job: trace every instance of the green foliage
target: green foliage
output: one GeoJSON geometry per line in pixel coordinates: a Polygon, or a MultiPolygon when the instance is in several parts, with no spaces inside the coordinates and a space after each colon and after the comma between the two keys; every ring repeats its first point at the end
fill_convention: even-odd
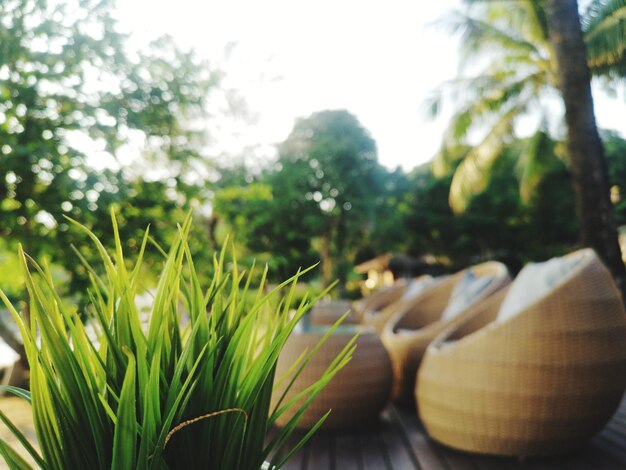
{"type": "Polygon", "coordinates": [[[410,188],[405,175],[399,170],[390,173],[377,163],[375,142],[354,116],[343,110],[318,112],[307,118],[298,120],[289,136],[279,147],[278,161],[259,175],[244,174],[239,167],[226,173],[228,183],[216,191],[214,201],[214,220],[225,222],[236,232],[248,251],[266,256],[269,263],[282,276],[300,267],[322,260],[323,283],[328,284],[331,278],[339,278],[341,291],[347,280],[356,257],[386,249],[403,243],[402,231],[404,212],[397,210],[410,188]]]}
{"type": "MultiPolygon", "coordinates": [[[[502,1],[482,1],[468,0],[466,11],[449,16],[448,24],[451,30],[461,35],[462,64],[467,75],[445,84],[435,92],[428,105],[436,114],[445,100],[455,103],[457,109],[450,123],[440,152],[436,157],[438,175],[448,164],[449,148],[469,144],[472,135],[471,147],[456,170],[450,192],[450,204],[457,213],[468,209],[470,200],[485,189],[495,160],[502,157],[507,146],[516,139],[516,124],[522,118],[533,118],[537,121],[536,139],[527,140],[528,147],[522,150],[520,187],[524,200],[530,200],[530,193],[551,170],[552,163],[543,160],[539,153],[544,153],[549,158],[551,152],[542,148],[552,137],[547,131],[562,126],[562,117],[554,100],[558,82],[556,61],[550,44],[544,3],[538,0],[502,1]]],[[[582,19],[589,56],[589,65],[592,73],[610,78],[621,78],[625,73],[624,52],[626,48],[623,19],[626,13],[624,1],[593,0],[582,19]]]]}
{"type": "MultiPolygon", "coordinates": [[[[4,416],[0,417],[17,435],[41,469],[109,469],[218,468],[258,470],[265,459],[272,459],[272,468],[278,468],[309,436],[291,448],[288,440],[299,414],[266,445],[265,438],[269,427],[285,409],[305,397],[305,408],[352,355],[354,341],[336,358],[323,377],[296,398],[269,410],[277,358],[291,331],[310,306],[310,299],[305,297],[290,317],[290,305],[300,273],[266,294],[264,290],[267,269],[255,293],[250,284],[251,275],[240,271],[235,259],[227,271],[224,250],[214,261],[215,274],[207,288],[201,285],[188,242],[190,218],[179,229],[164,262],[148,323],[143,325],[134,300],[141,289],[141,266],[148,240],[148,231],[143,237],[135,265],[129,265],[123,254],[123,243],[113,217],[114,252],[111,257],[95,235],[82,226],[98,252],[106,274],[100,275],[88,265],[91,283],[87,327],[75,307],[67,304],[56,292],[49,270],[38,265],[20,250],[20,258],[30,298],[30,320],[15,310],[2,291],[0,295],[20,328],[31,369],[31,392],[7,388],[31,402],[40,455],[4,416]],[[95,342],[88,333],[90,326],[96,329],[95,342]],[[286,291],[284,302],[278,299],[281,291],[286,291]]],[[[0,453],[10,468],[23,469],[28,466],[1,440],[0,453]]],[[[317,347],[293,366],[298,374],[317,347]]]]}
{"type": "MultiPolygon", "coordinates": [[[[449,148],[469,144],[468,135],[479,136],[476,144],[471,146],[455,173],[450,192],[450,204],[457,213],[466,210],[472,197],[485,190],[494,161],[501,157],[509,144],[515,140],[515,123],[523,116],[540,114],[541,121],[547,121],[545,103],[555,89],[556,76],[543,8],[539,2],[528,0],[516,2],[470,2],[466,12],[453,15],[449,21],[451,28],[462,35],[463,61],[466,71],[472,65],[468,76],[443,85],[436,93],[435,99],[442,101],[445,97],[457,103],[457,110],[451,121],[439,154],[435,160],[445,160],[449,148]],[[476,72],[476,63],[481,64],[476,72]]],[[[531,165],[535,160],[528,158],[524,161],[531,165]]],[[[525,173],[535,173],[535,169],[528,169],[525,173]]],[[[438,166],[446,166],[442,161],[438,166]]]]}
{"type": "Polygon", "coordinates": [[[564,163],[554,165],[552,169],[545,173],[524,208],[525,223],[524,232],[524,259],[539,261],[571,251],[579,242],[580,238],[578,217],[576,211],[574,189],[571,182],[571,176],[564,163]]]}
{"type": "Polygon", "coordinates": [[[582,20],[589,65],[596,74],[610,78],[623,78],[626,74],[626,43],[624,39],[626,35],[626,3],[622,0],[592,0],[583,16],[582,20]]]}
{"type": "Polygon", "coordinates": [[[574,204],[574,195],[568,172],[564,164],[552,154],[551,158],[544,157],[550,164],[531,193],[528,201],[521,200],[518,188],[518,156],[521,150],[529,146],[528,142],[517,142],[507,148],[502,157],[496,160],[487,180],[485,190],[471,200],[466,210],[461,213],[453,213],[447,201],[455,169],[453,166],[447,175],[436,177],[428,166],[420,167],[412,176],[415,187],[413,195],[409,200],[409,214],[406,219],[409,240],[408,249],[415,256],[428,254],[435,255],[452,266],[462,267],[480,260],[497,258],[507,262],[513,267],[520,266],[523,261],[542,259],[562,253],[576,244],[578,237],[578,227],[574,204]]]}
{"type": "Polygon", "coordinates": [[[352,247],[361,242],[364,233],[368,231],[372,221],[375,195],[380,192],[377,175],[379,169],[375,142],[354,116],[343,110],[317,112],[305,119],[298,120],[288,138],[280,146],[277,170],[268,177],[275,200],[284,199],[279,215],[290,220],[296,218],[302,221],[303,228],[309,232],[309,237],[319,237],[317,247],[323,265],[322,269],[325,283],[336,277],[343,287],[347,278],[349,264],[353,261],[355,253],[352,247]]]}
{"type": "Polygon", "coordinates": [[[216,192],[214,199],[214,213],[229,222],[229,227],[237,234],[237,238],[254,256],[265,260],[274,272],[277,279],[285,279],[291,271],[300,267],[310,265],[318,261],[310,246],[313,235],[308,230],[309,220],[300,218],[298,213],[290,213],[287,206],[292,202],[288,197],[274,196],[272,187],[265,183],[253,183],[246,186],[233,186],[224,188],[216,192]]]}
{"type": "Polygon", "coordinates": [[[437,178],[432,175],[428,168],[420,167],[413,176],[415,183],[415,192],[410,204],[410,215],[407,219],[407,225],[409,229],[409,250],[412,255],[422,255],[429,254],[453,258],[459,250],[455,245],[460,242],[459,229],[454,215],[448,203],[448,196],[450,188],[451,177],[437,178]]]}
{"type": "MultiPolygon", "coordinates": [[[[132,206],[122,227],[125,239],[137,249],[146,220],[179,218],[178,208],[185,211],[199,198],[198,190],[186,183],[189,166],[200,157],[198,150],[204,141],[204,133],[194,130],[193,123],[204,116],[204,109],[209,92],[217,87],[218,73],[191,53],[178,50],[169,37],[160,38],[146,50],[132,51],[113,16],[113,2],[108,0],[65,1],[29,0],[0,1],[0,169],[0,236],[14,249],[19,242],[35,257],[47,256],[54,262],[62,262],[72,275],[70,292],[81,292],[88,280],[77,259],[65,255],[78,234],[63,220],[64,215],[82,219],[103,239],[110,239],[110,229],[100,230],[111,206],[132,206]],[[120,151],[129,151],[129,146],[144,155],[143,169],[170,161],[169,169],[173,180],[162,184],[142,181],[121,170],[97,172],[89,167],[97,160],[115,161],[120,151]]],[[[159,242],[170,240],[176,235],[171,229],[159,242]]],[[[153,235],[160,237],[161,231],[157,228],[153,235]]],[[[83,254],[91,261],[90,252],[83,254]]]]}
{"type": "Polygon", "coordinates": [[[614,131],[601,131],[601,135],[604,147],[608,170],[609,183],[611,187],[612,194],[615,199],[615,215],[617,224],[622,225],[626,224],[626,140],[614,131]]]}
{"type": "Polygon", "coordinates": [[[562,166],[562,161],[557,158],[557,154],[559,150],[563,150],[562,145],[559,148],[557,143],[551,138],[547,132],[540,130],[527,140],[527,144],[522,148],[517,166],[520,174],[520,193],[522,198],[526,203],[530,200],[545,176],[557,167],[562,166]]]}
{"type": "Polygon", "coordinates": [[[409,202],[414,189],[414,183],[400,167],[391,172],[381,167],[377,172],[377,184],[378,192],[374,195],[373,206],[374,211],[368,230],[363,231],[363,240],[359,245],[359,249],[355,259],[356,262],[362,262],[384,253],[391,252],[406,252],[409,234],[405,221],[411,214],[411,208],[409,202]]]}
{"type": "Polygon", "coordinates": [[[19,272],[19,258],[11,251],[7,248],[5,243],[0,240],[0,264],[3,268],[0,272],[0,285],[10,299],[11,298],[16,299],[22,291],[23,285],[23,279],[18,275],[15,274],[19,272]]]}

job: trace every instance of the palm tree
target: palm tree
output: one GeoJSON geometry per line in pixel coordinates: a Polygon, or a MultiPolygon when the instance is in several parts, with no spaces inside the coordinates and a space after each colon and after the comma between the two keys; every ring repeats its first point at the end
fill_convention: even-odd
{"type": "Polygon", "coordinates": [[[587,61],[595,76],[606,76],[610,79],[616,78],[623,79],[626,75],[626,33],[626,0],[594,0],[588,8],[581,20],[587,52],[587,61]]]}
{"type": "MultiPolygon", "coordinates": [[[[602,144],[595,119],[590,81],[591,80],[579,17],[577,0],[546,0],[546,10],[550,33],[550,40],[555,52],[559,80],[558,82],[565,106],[565,115],[568,131],[567,139],[569,158],[577,200],[582,240],[585,245],[595,248],[612,272],[617,283],[626,299],[626,270],[621,256],[609,193],[608,174],[602,144]]],[[[606,60],[609,55],[599,54],[600,60],[606,60]]]]}
{"type": "Polygon", "coordinates": [[[463,69],[471,65],[470,76],[445,84],[436,91],[431,106],[436,114],[441,108],[441,103],[446,97],[461,103],[449,124],[441,151],[434,160],[434,169],[437,174],[448,173],[456,162],[451,161],[457,152],[449,151],[470,138],[475,139],[479,136],[478,143],[470,147],[454,174],[449,199],[454,212],[464,211],[473,196],[485,190],[490,169],[505,147],[515,140],[516,123],[525,117],[535,118],[535,135],[523,151],[521,160],[525,162],[526,176],[523,194],[531,192],[531,182],[536,180],[532,174],[535,162],[547,154],[538,152],[549,139],[550,132],[560,120],[554,122],[550,117],[559,112],[556,68],[554,54],[550,44],[545,12],[539,2],[530,0],[511,2],[468,2],[468,11],[464,13],[456,12],[448,23],[461,34],[463,69]]]}
{"type": "MultiPolygon", "coordinates": [[[[453,24],[462,31],[465,57],[486,61],[476,76],[458,82],[464,90],[471,90],[452,120],[443,150],[435,160],[435,169],[443,170],[450,165],[448,147],[450,142],[457,144],[477,129],[483,131],[482,139],[464,157],[455,172],[450,194],[451,207],[458,212],[464,210],[472,196],[483,189],[487,182],[490,168],[515,134],[515,126],[522,116],[536,113],[539,117],[537,131],[522,155],[526,175],[535,175],[522,180],[528,184],[537,181],[536,169],[542,167],[537,164],[551,152],[544,152],[551,128],[548,115],[555,114],[554,108],[545,103],[552,96],[562,95],[568,131],[568,155],[575,187],[583,243],[596,249],[613,273],[622,290],[626,292],[626,274],[621,258],[610,202],[602,144],[596,127],[590,84],[590,71],[608,78],[626,75],[623,20],[626,16],[626,2],[622,0],[594,0],[587,11],[583,24],[590,53],[587,61],[576,0],[521,0],[514,2],[470,2],[468,14],[458,14],[453,24]]],[[[436,110],[439,106],[441,92],[433,102],[436,110]]],[[[555,124],[563,122],[560,115],[555,124]]]]}
{"type": "MultiPolygon", "coordinates": [[[[446,83],[434,92],[430,105],[434,114],[439,113],[445,100],[461,103],[450,121],[441,149],[434,161],[434,171],[439,175],[451,172],[458,161],[458,145],[471,140],[478,143],[470,146],[454,173],[449,199],[454,212],[464,211],[473,196],[485,189],[493,163],[501,155],[504,148],[517,138],[516,131],[520,122],[535,129],[520,157],[520,187],[523,198],[527,199],[540,179],[544,169],[552,166],[556,158],[566,158],[565,149],[557,144],[555,152],[544,152],[545,146],[553,146],[552,139],[560,140],[564,136],[562,103],[560,98],[557,61],[550,39],[544,2],[540,0],[488,1],[465,0],[468,6],[466,13],[455,12],[448,21],[453,30],[461,33],[461,46],[462,68],[469,71],[469,76],[446,83]]],[[[625,37],[626,0],[594,0],[584,16],[585,39],[590,48],[589,65],[593,74],[611,78],[626,75],[625,37]]]]}

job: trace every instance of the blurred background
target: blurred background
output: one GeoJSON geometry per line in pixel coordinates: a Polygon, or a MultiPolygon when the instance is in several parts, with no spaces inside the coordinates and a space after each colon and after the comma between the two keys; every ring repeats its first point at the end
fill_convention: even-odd
{"type": "MultiPolygon", "coordinates": [[[[95,260],[94,249],[64,217],[75,218],[112,245],[110,210],[115,209],[127,254],[137,254],[147,225],[154,242],[149,245],[144,287],[153,287],[161,258],[157,245],[166,247],[188,211],[194,214],[192,245],[206,280],[211,275],[212,257],[230,234],[241,263],[268,263],[272,283],[284,280],[299,268],[321,263],[307,278],[314,290],[338,278],[337,295],[356,298],[388,277],[450,270],[486,259],[503,259],[514,272],[525,262],[559,255],[579,245],[580,236],[564,143],[563,107],[556,88],[547,39],[536,32],[539,19],[531,17],[526,2],[475,2],[341,1],[195,2],[189,1],[3,0],[0,6],[0,288],[19,304],[24,296],[16,254],[18,243],[34,258],[51,264],[61,290],[80,306],[86,302],[87,272],[83,262],[95,260]]],[[[626,204],[621,197],[626,178],[626,141],[624,137],[624,68],[606,66],[592,67],[596,115],[604,141],[616,221],[626,224],[626,204]]],[[[592,2],[580,2],[586,38],[595,38],[592,2]]]]}

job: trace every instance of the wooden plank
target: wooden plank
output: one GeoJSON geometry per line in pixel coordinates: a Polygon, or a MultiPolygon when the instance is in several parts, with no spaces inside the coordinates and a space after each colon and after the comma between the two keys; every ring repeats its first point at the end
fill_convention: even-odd
{"type": "Polygon", "coordinates": [[[619,441],[617,442],[610,436],[606,432],[601,435],[597,436],[594,440],[594,444],[603,449],[607,453],[620,462],[625,464],[626,468],[626,452],[619,445],[619,441]]]}
{"type": "Polygon", "coordinates": [[[421,467],[425,469],[457,469],[504,470],[521,468],[525,469],[532,468],[538,470],[544,468],[554,468],[541,462],[520,462],[514,458],[485,456],[462,452],[451,449],[434,442],[430,439],[418,418],[411,413],[397,407],[392,409],[397,415],[397,421],[401,423],[421,467]]]}
{"type": "Polygon", "coordinates": [[[595,445],[595,442],[592,442],[582,451],[571,459],[576,461],[575,467],[580,469],[591,468],[597,468],[597,467],[609,469],[621,469],[626,467],[626,462],[621,462],[600,447],[595,445]]]}
{"type": "Polygon", "coordinates": [[[569,456],[532,459],[521,462],[513,458],[474,455],[447,448],[430,440],[417,416],[409,410],[391,406],[383,413],[381,421],[378,425],[357,430],[320,431],[283,469],[290,470],[383,470],[387,469],[400,470],[444,470],[548,470],[625,469],[626,465],[626,422],[620,417],[613,419],[606,428],[587,445],[578,452],[569,456]]]}
{"type": "Polygon", "coordinates": [[[612,443],[616,451],[618,451],[626,453],[626,449],[624,446],[624,440],[626,440],[626,437],[622,434],[608,427],[607,427],[602,431],[603,432],[596,437],[599,439],[604,440],[612,443]]]}
{"type": "Polygon", "coordinates": [[[612,421],[619,421],[624,422],[626,419],[626,407],[622,407],[617,410],[612,419],[612,421]]]}
{"type": "MultiPolygon", "coordinates": [[[[594,439],[593,443],[593,447],[598,450],[599,455],[603,455],[605,460],[600,462],[603,468],[618,469],[622,469],[626,468],[626,462],[624,459],[624,455],[616,455],[613,446],[601,440],[594,439]]],[[[596,459],[591,460],[589,468],[596,466],[595,461],[599,459],[596,459]]]]}
{"type": "MultiPolygon", "coordinates": [[[[306,465],[305,457],[306,453],[307,443],[305,446],[293,455],[281,468],[283,470],[302,470],[306,465]]],[[[300,439],[296,439],[296,437],[302,437],[296,434],[296,436],[292,436],[290,440],[290,449],[300,439]]]]}
{"type": "Polygon", "coordinates": [[[622,469],[626,467],[602,450],[598,448],[590,443],[582,450],[573,454],[555,457],[547,457],[531,458],[527,460],[521,461],[514,458],[487,457],[479,456],[475,460],[481,470],[517,469],[532,470],[573,470],[604,469],[622,469]]]}
{"type": "Polygon", "coordinates": [[[478,467],[482,470],[502,470],[517,469],[519,463],[516,459],[504,457],[486,456],[476,456],[474,460],[478,467]]]}
{"type": "Polygon", "coordinates": [[[330,451],[330,434],[326,431],[319,431],[312,438],[308,450],[307,463],[305,468],[310,470],[325,469],[334,470],[332,466],[333,465],[332,460],[333,461],[330,451]]]}
{"type": "Polygon", "coordinates": [[[380,470],[389,469],[388,460],[386,457],[382,444],[378,435],[370,429],[365,429],[358,432],[359,452],[360,450],[364,470],[380,470]]]}
{"type": "Polygon", "coordinates": [[[334,433],[334,454],[335,458],[334,467],[338,470],[358,470],[362,469],[362,465],[361,458],[358,447],[358,442],[354,432],[341,430],[334,433]]]}
{"type": "Polygon", "coordinates": [[[442,455],[444,460],[447,462],[448,466],[451,470],[480,470],[480,468],[476,462],[474,461],[474,457],[468,454],[461,453],[453,450],[441,447],[440,451],[442,455]]]}
{"type": "Polygon", "coordinates": [[[532,458],[524,462],[520,462],[518,468],[537,470],[585,470],[590,469],[588,465],[581,462],[579,456],[561,456],[557,457],[546,457],[532,458]]]}
{"type": "Polygon", "coordinates": [[[417,416],[411,414],[392,405],[390,411],[391,415],[396,423],[400,426],[401,431],[419,466],[423,470],[433,470],[448,469],[448,466],[439,453],[427,438],[421,427],[417,416]]]}
{"type": "Polygon", "coordinates": [[[393,422],[391,414],[389,410],[384,410],[382,417],[381,430],[380,435],[388,457],[391,469],[406,470],[412,470],[419,469],[417,462],[410,449],[403,440],[399,430],[399,426],[393,422]]]}
{"type": "MultiPolygon", "coordinates": [[[[293,455],[281,468],[283,470],[302,470],[306,464],[303,460],[307,443],[305,446],[293,455]]],[[[289,437],[286,449],[282,454],[283,456],[291,450],[300,440],[304,436],[304,432],[300,431],[296,431],[289,437]]],[[[266,438],[266,443],[269,443],[269,440],[275,437],[278,430],[279,429],[273,428],[266,438]]]]}
{"type": "Polygon", "coordinates": [[[621,437],[621,447],[626,447],[626,432],[626,427],[619,425],[622,423],[611,422],[606,426],[600,434],[610,433],[611,434],[616,435],[621,437]]]}
{"type": "Polygon", "coordinates": [[[303,453],[302,452],[300,453],[295,455],[286,462],[281,468],[281,470],[301,470],[306,467],[304,467],[303,457],[303,453]]]}

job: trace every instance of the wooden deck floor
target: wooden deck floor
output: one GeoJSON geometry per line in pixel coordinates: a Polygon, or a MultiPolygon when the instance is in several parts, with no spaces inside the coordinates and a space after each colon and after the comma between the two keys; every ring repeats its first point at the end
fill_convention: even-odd
{"type": "MultiPolygon", "coordinates": [[[[321,431],[291,460],[284,466],[284,470],[410,470],[414,469],[433,470],[507,470],[514,469],[537,470],[557,469],[562,470],[601,470],[626,469],[626,398],[614,417],[600,434],[574,454],[564,457],[544,459],[530,459],[521,463],[517,459],[485,457],[454,451],[430,441],[414,412],[390,406],[383,414],[378,425],[364,429],[345,431],[321,431]]],[[[29,408],[20,398],[0,397],[0,407],[26,434],[30,439],[35,440],[29,408]]],[[[0,424],[0,438],[6,439],[12,444],[17,444],[5,427],[0,424]]],[[[7,468],[0,458],[0,469],[7,468]]]]}
{"type": "Polygon", "coordinates": [[[366,429],[343,431],[321,431],[291,460],[284,466],[284,470],[410,470],[414,469],[433,470],[445,469],[452,470],[492,470],[525,469],[531,470],[560,469],[601,470],[626,469],[626,398],[614,417],[600,434],[574,454],[562,457],[531,459],[522,462],[516,459],[479,456],[452,450],[438,444],[429,439],[422,425],[414,412],[390,406],[383,414],[378,425],[366,429]]]}

